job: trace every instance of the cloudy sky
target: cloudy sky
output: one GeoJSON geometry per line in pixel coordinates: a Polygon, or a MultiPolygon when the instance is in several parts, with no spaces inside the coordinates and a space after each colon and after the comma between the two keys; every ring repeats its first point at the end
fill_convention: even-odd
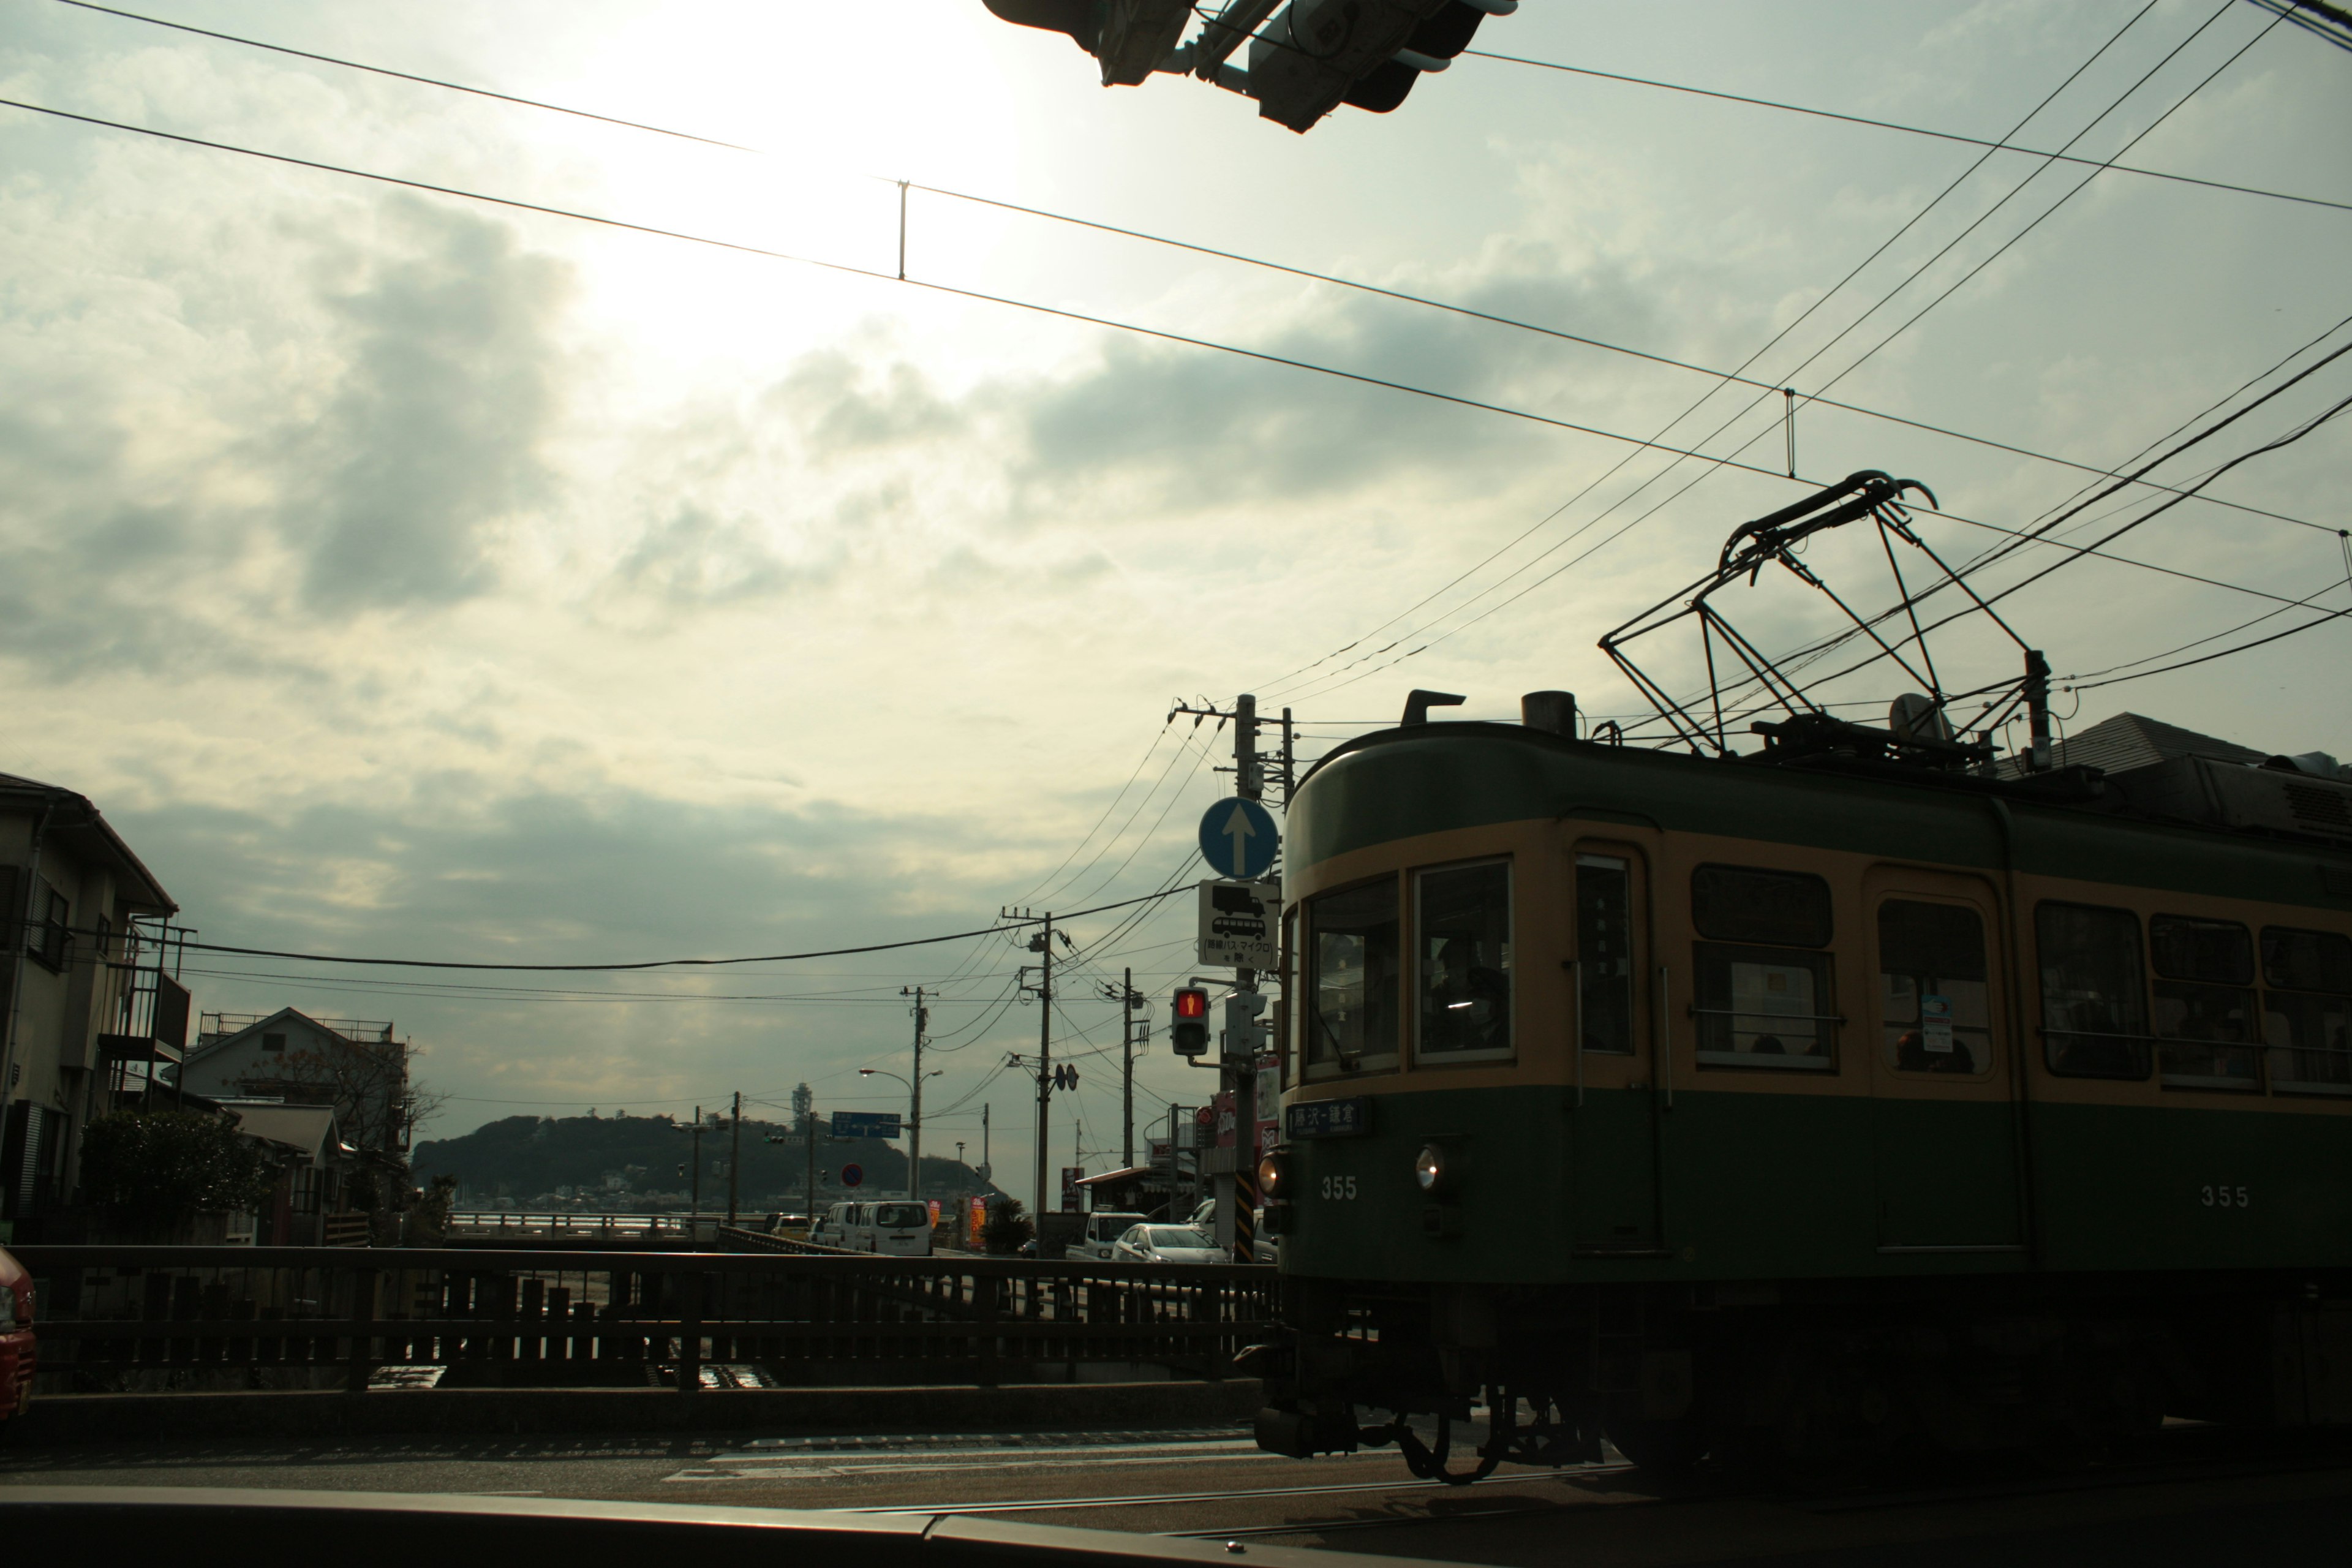
{"type": "MultiPolygon", "coordinates": [[[[1634,711],[1594,638],[1703,570],[1735,523],[1791,500],[1779,405],[1707,371],[1838,399],[1798,417],[1803,481],[1877,467],[1928,482],[1949,514],[1927,537],[1966,558],[2071,500],[2105,471],[2226,399],[2239,408],[2351,341],[2352,56],[2243,2],[1609,4],[1536,0],[1478,36],[1489,50],[1999,140],[2318,201],[2155,179],[1528,66],[1465,58],[1387,117],[1344,110],[1302,138],[1198,81],[1107,90],[1068,39],[997,23],[975,0],[149,0],[152,16],[741,144],[744,152],[349,70],[42,0],[0,0],[0,98],[636,226],[614,227],[0,108],[0,766],[88,792],[127,833],[208,942],[342,953],[554,963],[803,951],[972,929],[1006,904],[1085,909],[1179,877],[1224,739],[1164,721],[1171,698],[1251,691],[1301,716],[1307,752],[1392,718],[1413,685],[1468,693],[1470,716],[1511,717],[1524,689],[1571,688],[1594,715],[1634,711]],[[1470,307],[1541,333],[985,204],[1010,204],[1470,307]],[[1490,411],[1072,319],[1119,322],[1494,405],[1490,411]],[[1564,425],[1706,452],[1768,471],[1687,461],[1564,425]]],[[[806,1079],[825,1108],[896,1106],[909,1025],[898,986],[940,987],[933,1152],[994,1120],[999,1170],[1023,1170],[1034,1118],[1002,1058],[1036,1038],[1010,942],[987,940],[688,976],[418,976],[215,956],[194,964],[200,1006],[391,1018],[422,1045],[449,1134],[502,1115],[778,1100],[806,1079]]],[[[2342,544],[2348,418],[2228,473],[2189,500],[2006,605],[2062,675],[2153,668],[2352,605],[2342,544]]],[[[2074,728],[2129,708],[2273,750],[2352,752],[2352,626],[2334,624],[2234,658],[2063,697],[2074,728]]],[[[1084,994],[1130,964],[1153,994],[1192,967],[1184,915],[1079,920],[1084,994]]],[[[2352,395],[2352,356],[2323,368],[2153,477],[2182,486],[2352,395]]],[[[1115,1010],[1075,998],[1055,1030],[1080,1057],[1086,1163],[1116,1147],[1115,1010]]],[[[1775,649],[1820,632],[1819,606],[1769,579],[1734,608],[1775,649]]],[[[1885,570],[1859,540],[1824,540],[1810,562],[1876,605],[1885,570]]],[[[1197,1101],[1204,1078],[1155,1053],[1138,1100],[1197,1101]]],[[[2009,676],[2013,656],[1962,639],[1953,686],[2009,676]]],[[[1834,695],[1876,706],[1901,689],[1875,672],[1834,695]]],[[[1986,578],[2010,582],[2063,554],[2039,546],[1986,578]]]]}

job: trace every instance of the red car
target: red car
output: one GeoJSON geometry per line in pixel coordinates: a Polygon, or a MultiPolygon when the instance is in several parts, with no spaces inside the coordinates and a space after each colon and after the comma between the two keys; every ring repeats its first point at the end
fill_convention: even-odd
{"type": "Polygon", "coordinates": [[[4,1249],[0,1249],[0,1422],[22,1411],[30,1401],[36,1362],[33,1280],[26,1269],[4,1249]]]}

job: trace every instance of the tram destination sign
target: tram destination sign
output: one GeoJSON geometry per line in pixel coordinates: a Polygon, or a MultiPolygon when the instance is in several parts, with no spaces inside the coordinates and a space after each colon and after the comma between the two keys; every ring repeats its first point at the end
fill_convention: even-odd
{"type": "Polygon", "coordinates": [[[1370,1097],[1360,1097],[1297,1102],[1286,1108],[1286,1138],[1293,1141],[1361,1136],[1371,1131],[1372,1107],[1370,1097]]]}
{"type": "Polygon", "coordinates": [[[1274,970],[1279,962],[1280,884],[1271,880],[1204,880],[1199,884],[1198,960],[1202,966],[1274,970]]]}

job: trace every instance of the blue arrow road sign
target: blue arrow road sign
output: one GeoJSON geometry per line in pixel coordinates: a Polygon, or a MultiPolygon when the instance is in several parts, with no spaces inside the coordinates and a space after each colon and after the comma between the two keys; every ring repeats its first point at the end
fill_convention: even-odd
{"type": "Polygon", "coordinates": [[[862,1167],[855,1163],[843,1166],[841,1173],[841,1184],[845,1187],[855,1188],[862,1184],[864,1177],[862,1167]]]}
{"type": "Polygon", "coordinates": [[[831,1134],[837,1139],[859,1139],[871,1138],[894,1139],[902,1135],[901,1120],[898,1112],[866,1112],[835,1111],[831,1114],[831,1134]]]}
{"type": "Polygon", "coordinates": [[[1254,880],[1272,867],[1278,844],[1278,830],[1270,814],[1255,801],[1236,798],[1218,801],[1203,815],[1198,839],[1203,858],[1222,878],[1254,880]]]}

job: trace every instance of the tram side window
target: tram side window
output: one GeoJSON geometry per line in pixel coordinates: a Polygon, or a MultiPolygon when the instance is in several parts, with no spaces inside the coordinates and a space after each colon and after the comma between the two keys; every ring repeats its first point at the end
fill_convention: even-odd
{"type": "Polygon", "coordinates": [[[1832,933],[1827,882],[1809,874],[1725,866],[1702,866],[1693,875],[1694,922],[1704,941],[1695,944],[1698,1061],[1705,1065],[1831,1069],[1834,1068],[1830,959],[1824,952],[1805,950],[1827,946],[1832,933]]]}
{"type": "Polygon", "coordinates": [[[1881,1024],[1889,1060],[1900,1071],[1977,1074],[1991,1067],[1990,1020],[1983,921],[1975,909],[1963,905],[1890,899],[1882,903],[1877,915],[1882,981],[1881,1024]]]}
{"type": "Polygon", "coordinates": [[[1305,1059],[1309,1066],[1349,1071],[1396,1063],[1399,1029],[1397,984],[1401,953],[1396,883],[1387,879],[1310,900],[1307,917],[1313,972],[1309,979],[1305,1059]]]}
{"type": "Polygon", "coordinates": [[[2139,922],[2130,910],[2044,901],[2035,911],[2046,1059],[2051,1072],[2065,1076],[2142,1079],[2149,1073],[2148,1037],[2139,922]]]}
{"type": "Polygon", "coordinates": [[[2253,1089],[2260,1083],[2255,1039],[2254,945],[2252,931],[2238,922],[2157,914],[2149,921],[2150,954],[2157,978],[2153,985],[2153,1016],[2159,1068],[2165,1081],[2184,1086],[2253,1089]]]}
{"type": "Polygon", "coordinates": [[[1633,949],[1632,867],[1625,858],[1580,854],[1576,867],[1578,982],[1582,1048],[1588,1051],[1631,1055],[1633,1049],[1633,1009],[1634,962],[1633,949]]]}
{"type": "Polygon", "coordinates": [[[1511,1051],[1511,984],[1510,867],[1506,861],[1425,871],[1416,874],[1419,1018],[1416,1048],[1421,1058],[1493,1058],[1511,1051]]]}
{"type": "Polygon", "coordinates": [[[2264,987],[2263,1025],[2273,1089],[2290,1092],[2352,1094],[2352,938],[2337,933],[2266,926],[2261,933],[2261,958],[2264,987]]]}

